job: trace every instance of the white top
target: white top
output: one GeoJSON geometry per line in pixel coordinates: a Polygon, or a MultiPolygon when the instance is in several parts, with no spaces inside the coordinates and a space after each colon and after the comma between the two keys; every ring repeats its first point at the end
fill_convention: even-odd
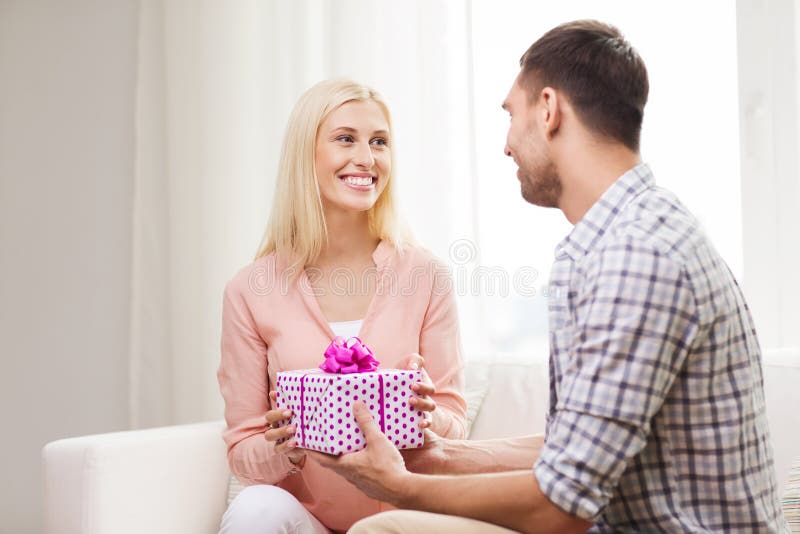
{"type": "Polygon", "coordinates": [[[330,326],[336,336],[341,336],[347,339],[358,336],[360,330],[363,323],[363,319],[361,320],[339,322],[329,322],[330,326]]]}

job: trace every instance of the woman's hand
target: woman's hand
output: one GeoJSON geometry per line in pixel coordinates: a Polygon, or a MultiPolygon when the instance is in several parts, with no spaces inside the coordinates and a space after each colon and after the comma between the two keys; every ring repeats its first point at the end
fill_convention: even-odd
{"type": "MultiPolygon", "coordinates": [[[[297,444],[294,434],[296,433],[296,428],[292,424],[281,427],[278,426],[281,421],[288,419],[292,416],[291,410],[285,409],[275,409],[267,412],[265,416],[266,423],[270,428],[264,432],[264,438],[270,442],[276,442],[282,439],[287,438],[282,443],[273,445],[275,452],[286,455],[291,463],[300,467],[304,466],[306,454],[304,450],[296,448],[297,444]]],[[[276,402],[276,392],[272,390],[269,394],[272,407],[276,402]]]]}
{"type": "Polygon", "coordinates": [[[424,368],[424,358],[420,355],[416,353],[412,353],[407,357],[406,368],[410,370],[422,370],[422,380],[411,385],[412,391],[420,397],[411,396],[408,403],[414,408],[424,413],[424,419],[420,424],[420,429],[430,428],[433,423],[436,407],[436,403],[431,397],[435,392],[435,387],[424,368]]]}

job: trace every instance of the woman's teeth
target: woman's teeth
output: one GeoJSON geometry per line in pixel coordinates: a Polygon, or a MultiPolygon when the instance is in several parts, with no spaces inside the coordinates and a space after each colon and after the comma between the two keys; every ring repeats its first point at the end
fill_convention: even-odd
{"type": "Polygon", "coordinates": [[[351,185],[355,185],[362,186],[370,185],[374,182],[372,177],[356,177],[348,176],[343,178],[345,182],[351,185]]]}

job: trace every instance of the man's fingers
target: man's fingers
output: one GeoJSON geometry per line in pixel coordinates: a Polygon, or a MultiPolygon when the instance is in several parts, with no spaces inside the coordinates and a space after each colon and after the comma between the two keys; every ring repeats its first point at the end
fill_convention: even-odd
{"type": "Polygon", "coordinates": [[[379,428],[372,415],[363,402],[359,400],[353,403],[353,411],[356,422],[363,433],[367,444],[374,439],[383,436],[379,428]]]}

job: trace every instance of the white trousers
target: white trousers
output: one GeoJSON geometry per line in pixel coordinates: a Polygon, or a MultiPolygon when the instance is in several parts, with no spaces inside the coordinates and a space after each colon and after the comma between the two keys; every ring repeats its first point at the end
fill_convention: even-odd
{"type": "Polygon", "coordinates": [[[231,503],[222,518],[219,534],[331,534],[329,530],[312,515],[305,508],[292,494],[276,486],[266,485],[252,485],[244,488],[241,492],[231,503]]]}

